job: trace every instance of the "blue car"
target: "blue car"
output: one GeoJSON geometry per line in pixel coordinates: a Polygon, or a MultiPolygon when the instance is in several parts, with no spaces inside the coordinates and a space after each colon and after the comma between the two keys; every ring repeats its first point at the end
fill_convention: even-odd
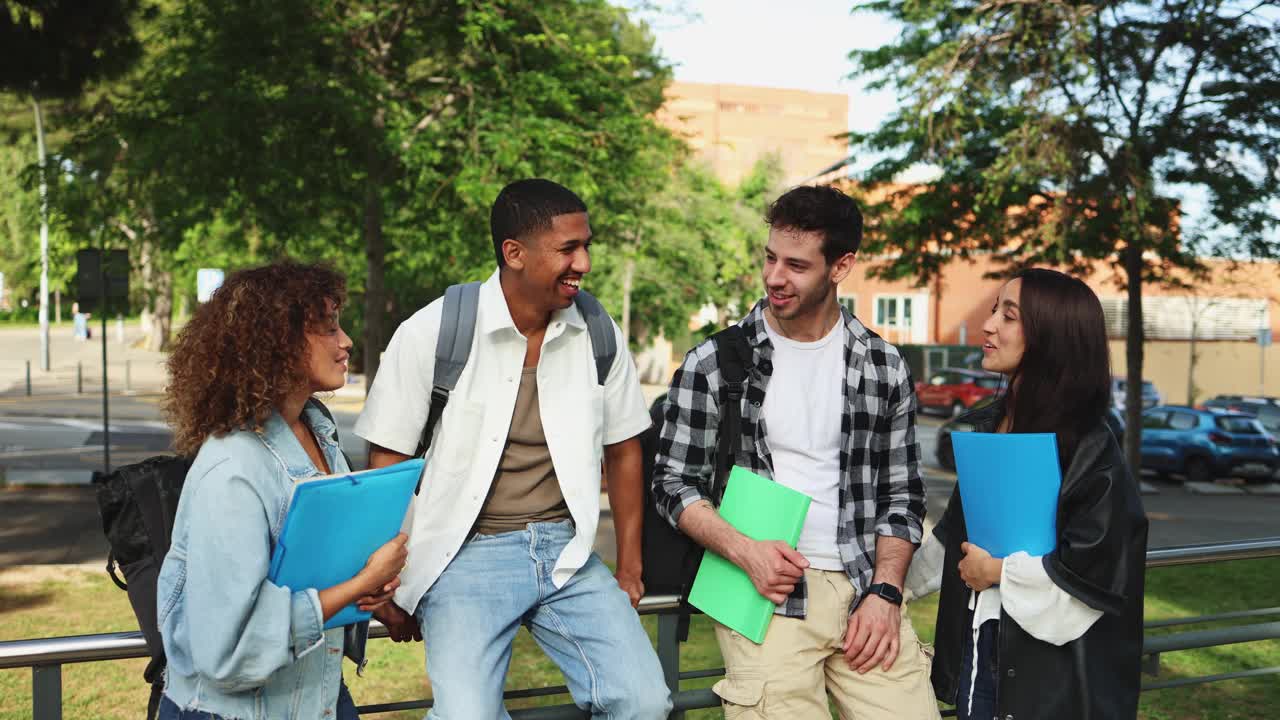
{"type": "Polygon", "coordinates": [[[1267,433],[1253,416],[1240,413],[1210,411],[1178,406],[1158,406],[1143,413],[1141,452],[1143,469],[1155,470],[1163,477],[1171,473],[1184,474],[1188,481],[1209,482],[1219,477],[1236,476],[1267,479],[1280,467],[1280,452],[1273,437],[1267,433]]]}

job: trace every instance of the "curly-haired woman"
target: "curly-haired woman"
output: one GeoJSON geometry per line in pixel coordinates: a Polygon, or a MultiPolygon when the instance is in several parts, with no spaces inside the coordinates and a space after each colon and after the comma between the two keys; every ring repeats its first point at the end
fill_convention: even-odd
{"type": "Polygon", "coordinates": [[[343,630],[322,628],[327,619],[353,601],[366,610],[389,600],[406,557],[403,534],[374,552],[357,576],[330,588],[292,589],[275,585],[267,577],[274,541],[278,536],[297,480],[349,470],[335,438],[335,426],[310,396],[343,386],[352,342],[339,326],[338,313],[346,297],[343,277],[327,267],[283,262],[233,273],[183,328],[171,353],[165,411],[173,427],[177,452],[194,457],[177,511],[170,548],[157,581],[158,617],[168,664],[160,717],[166,720],[234,718],[255,720],[357,716],[342,681],[343,630]]]}

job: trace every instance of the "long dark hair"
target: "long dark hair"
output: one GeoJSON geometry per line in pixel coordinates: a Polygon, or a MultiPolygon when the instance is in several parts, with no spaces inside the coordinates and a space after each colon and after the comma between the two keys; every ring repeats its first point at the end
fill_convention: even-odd
{"type": "Polygon", "coordinates": [[[1109,407],[1111,372],[1104,313],[1097,295],[1082,281],[1059,272],[1046,269],[1024,269],[1013,277],[1022,281],[1019,301],[1021,321],[1025,342],[1022,359],[1010,377],[1004,400],[1005,413],[1011,420],[1010,432],[1049,432],[1057,434],[1060,461],[1064,469],[1068,466],[1082,437],[1102,420],[1109,407]]]}

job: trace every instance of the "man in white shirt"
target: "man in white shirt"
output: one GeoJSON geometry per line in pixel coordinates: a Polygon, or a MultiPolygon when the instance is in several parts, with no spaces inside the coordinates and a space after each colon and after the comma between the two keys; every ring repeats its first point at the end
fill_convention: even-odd
{"type": "MultiPolygon", "coordinates": [[[[498,194],[491,211],[491,230],[498,269],[481,287],[476,328],[469,359],[434,431],[420,493],[412,505],[408,561],[392,606],[378,616],[397,641],[424,637],[434,704],[427,718],[506,718],[502,690],[515,633],[523,623],[563,672],[576,704],[598,716],[654,720],[665,718],[672,704],[658,660],[633,608],[643,594],[640,547],[643,494],[639,435],[650,425],[635,368],[620,330],[612,323],[619,351],[603,385],[599,383],[588,331],[574,299],[589,268],[591,232],[585,205],[572,191],[545,179],[512,182],[498,194]],[[618,550],[616,577],[591,549],[598,525],[602,459],[606,470],[618,550]]],[[[371,443],[370,467],[380,467],[407,459],[416,451],[428,414],[443,301],[437,300],[401,324],[390,342],[354,432],[371,443]]]]}
{"type": "Polygon", "coordinates": [[[843,717],[933,719],[939,715],[929,679],[929,656],[917,639],[902,604],[903,581],[914,549],[921,539],[925,503],[915,431],[915,397],[909,369],[897,349],[867,329],[837,302],[836,287],[852,271],[863,222],[855,202],[833,187],[797,187],[776,200],[765,217],[770,229],[763,255],[763,280],[768,295],[739,323],[753,354],[741,407],[740,437],[719,438],[721,407],[731,399],[721,372],[716,342],[707,341],[692,349],[671,381],[652,482],[659,512],[687,535],[744,569],[759,593],[778,605],[761,645],[718,623],[715,630],[726,665],[726,678],[715,686],[728,717],[797,719],[828,716],[828,693],[843,717]],[[704,493],[714,472],[717,442],[733,441],[733,462],[812,497],[796,550],[781,542],[752,541],[722,519],[704,493]]]}

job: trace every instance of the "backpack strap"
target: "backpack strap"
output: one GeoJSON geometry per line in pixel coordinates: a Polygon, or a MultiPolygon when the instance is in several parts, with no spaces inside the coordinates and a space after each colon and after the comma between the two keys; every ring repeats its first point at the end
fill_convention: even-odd
{"type": "Polygon", "coordinates": [[[741,405],[747,385],[748,367],[753,366],[753,352],[747,341],[743,328],[736,324],[714,334],[709,338],[715,343],[720,374],[724,384],[727,402],[721,407],[719,428],[716,450],[716,462],[709,494],[714,503],[718,505],[722,497],[735,452],[741,440],[741,405]]]}
{"type": "Polygon", "coordinates": [[[334,430],[331,439],[334,443],[338,445],[340,452],[343,456],[349,468],[354,468],[351,459],[341,447],[341,443],[339,437],[337,422],[332,413],[325,404],[315,397],[311,397],[308,402],[314,406],[333,424],[334,430]]]}
{"type": "MultiPolygon", "coordinates": [[[[469,358],[477,322],[481,281],[447,287],[445,293],[440,326],[435,353],[435,366],[429,411],[415,455],[422,456],[430,447],[434,431],[469,358]]],[[[612,322],[602,306],[595,297],[581,290],[574,300],[586,323],[595,358],[597,382],[603,386],[618,353],[618,348],[612,322]]]]}
{"type": "Polygon", "coordinates": [[[616,358],[618,350],[613,324],[600,302],[592,294],[580,290],[575,299],[576,304],[586,323],[596,365],[598,385],[605,385],[610,370],[616,358]]]}
{"type": "Polygon", "coordinates": [[[450,287],[445,291],[441,320],[435,352],[435,364],[429,411],[415,455],[423,456],[431,445],[434,430],[446,406],[451,392],[455,388],[469,357],[478,314],[480,281],[450,287]]]}

